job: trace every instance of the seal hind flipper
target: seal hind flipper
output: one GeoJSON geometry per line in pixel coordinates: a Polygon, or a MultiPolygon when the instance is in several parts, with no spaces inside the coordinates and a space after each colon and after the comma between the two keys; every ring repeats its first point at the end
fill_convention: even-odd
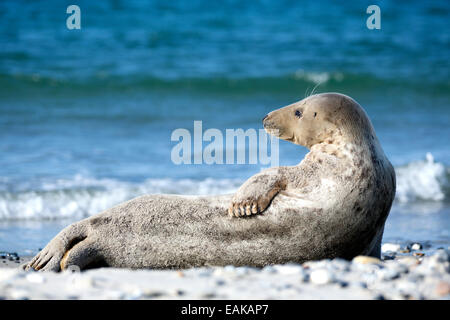
{"type": "Polygon", "coordinates": [[[101,259],[101,258],[95,245],[96,241],[89,237],[84,239],[76,244],[64,254],[60,262],[60,269],[65,270],[72,266],[79,268],[79,270],[85,269],[89,265],[96,262],[101,259]]]}
{"type": "Polygon", "coordinates": [[[48,243],[46,247],[39,252],[31,261],[21,267],[25,270],[31,269],[45,271],[60,271],[60,261],[71,248],[79,242],[86,238],[86,229],[84,223],[79,222],[69,226],[64,229],[48,243]]]}

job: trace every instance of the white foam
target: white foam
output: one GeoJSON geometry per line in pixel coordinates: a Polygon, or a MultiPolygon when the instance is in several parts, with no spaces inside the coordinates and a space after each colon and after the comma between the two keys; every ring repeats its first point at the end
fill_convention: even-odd
{"type": "Polygon", "coordinates": [[[396,196],[398,201],[402,203],[411,202],[420,200],[437,201],[441,201],[445,199],[445,189],[448,184],[447,178],[448,170],[442,163],[435,162],[431,153],[426,153],[426,160],[417,161],[396,169],[397,183],[397,191],[396,196]]]}
{"type": "Polygon", "coordinates": [[[231,193],[238,188],[242,181],[230,179],[215,179],[209,178],[202,180],[182,179],[178,180],[168,179],[149,179],[141,183],[124,182],[111,179],[95,179],[78,175],[70,179],[58,179],[52,183],[48,181],[42,182],[38,191],[0,192],[0,220],[12,220],[78,218],[83,218],[100,212],[122,202],[144,194],[164,193],[169,194],[196,194],[201,195],[231,193]]]}
{"type": "Polygon", "coordinates": [[[300,69],[295,72],[294,77],[297,79],[303,79],[307,81],[312,82],[317,85],[326,83],[330,80],[334,80],[339,82],[343,80],[344,76],[342,73],[338,73],[316,72],[307,72],[302,69],[300,69]]]}

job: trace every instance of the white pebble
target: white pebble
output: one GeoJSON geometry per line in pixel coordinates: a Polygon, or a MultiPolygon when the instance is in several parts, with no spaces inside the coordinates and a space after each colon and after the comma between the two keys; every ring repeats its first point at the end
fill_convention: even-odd
{"type": "Polygon", "coordinates": [[[386,281],[388,280],[392,280],[398,278],[400,275],[398,271],[393,269],[381,269],[378,273],[379,278],[386,281]]]}
{"type": "Polygon", "coordinates": [[[125,299],[126,297],[126,296],[125,292],[118,290],[106,290],[108,291],[104,291],[102,296],[97,299],[118,300],[125,299]]]}
{"type": "Polygon", "coordinates": [[[303,272],[303,268],[299,265],[295,265],[291,264],[292,265],[278,265],[274,267],[279,274],[286,275],[292,275],[299,274],[303,272]]]}
{"type": "Polygon", "coordinates": [[[240,276],[246,275],[250,273],[251,269],[252,268],[246,267],[238,267],[236,268],[235,269],[235,273],[240,276]]]}
{"type": "Polygon", "coordinates": [[[237,268],[232,265],[227,265],[223,267],[223,271],[229,273],[235,273],[236,269],[237,268]]]}
{"type": "Polygon", "coordinates": [[[134,300],[141,299],[143,295],[143,292],[138,288],[136,288],[130,291],[126,296],[127,299],[134,300]]]}
{"type": "Polygon", "coordinates": [[[16,269],[10,269],[4,268],[6,269],[0,269],[0,282],[5,281],[16,279],[24,276],[25,273],[16,269]]]}
{"type": "Polygon", "coordinates": [[[40,284],[45,282],[45,278],[41,275],[36,273],[29,273],[31,274],[27,274],[26,278],[29,282],[33,283],[40,284]]]}
{"type": "Polygon", "coordinates": [[[24,300],[29,298],[28,296],[28,292],[26,290],[22,289],[14,289],[10,291],[10,295],[12,299],[20,300],[24,300]]]}
{"type": "Polygon", "coordinates": [[[68,283],[68,288],[73,289],[82,289],[80,290],[86,289],[90,289],[94,287],[95,286],[95,282],[93,278],[89,276],[85,275],[78,274],[74,273],[76,274],[71,274],[72,277],[68,283]]]}
{"type": "Polygon", "coordinates": [[[315,284],[321,285],[334,282],[335,281],[334,277],[332,273],[325,269],[316,269],[311,272],[310,277],[310,281],[315,284]]]}
{"type": "Polygon", "coordinates": [[[261,272],[266,273],[272,274],[273,273],[277,273],[277,269],[273,266],[269,265],[262,268],[261,272]]]}
{"type": "Polygon", "coordinates": [[[414,243],[411,247],[412,250],[420,250],[422,249],[422,245],[418,243],[414,243]]]}
{"type": "Polygon", "coordinates": [[[398,244],[388,243],[386,243],[382,245],[381,250],[383,253],[388,252],[396,252],[400,250],[401,246],[398,244]]]}

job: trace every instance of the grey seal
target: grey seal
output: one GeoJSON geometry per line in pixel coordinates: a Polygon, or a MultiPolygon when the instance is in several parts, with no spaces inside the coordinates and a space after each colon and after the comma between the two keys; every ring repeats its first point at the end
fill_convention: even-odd
{"type": "Polygon", "coordinates": [[[380,245],[385,223],[395,195],[395,171],[383,151],[368,116],[359,104],[350,97],[336,93],[324,93],[310,96],[300,101],[269,113],[262,121],[266,131],[288,141],[307,147],[310,151],[298,165],[270,168],[251,177],[232,195],[201,196],[163,195],[144,195],[68,226],[52,239],[45,248],[22,268],[27,269],[61,271],[74,264],[82,269],[104,266],[127,268],[185,268],[203,266],[244,265],[260,267],[267,265],[338,257],[348,259],[361,255],[380,256],[380,245]]]}

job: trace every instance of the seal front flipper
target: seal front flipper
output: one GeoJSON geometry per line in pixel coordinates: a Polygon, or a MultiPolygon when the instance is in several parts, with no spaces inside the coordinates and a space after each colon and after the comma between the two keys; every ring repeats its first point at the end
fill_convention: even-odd
{"type": "Polygon", "coordinates": [[[285,189],[286,185],[282,176],[279,172],[279,168],[270,168],[249,178],[238,190],[232,198],[232,202],[228,210],[229,215],[232,217],[239,217],[248,216],[261,213],[267,208],[272,200],[280,191],[285,189]]]}

